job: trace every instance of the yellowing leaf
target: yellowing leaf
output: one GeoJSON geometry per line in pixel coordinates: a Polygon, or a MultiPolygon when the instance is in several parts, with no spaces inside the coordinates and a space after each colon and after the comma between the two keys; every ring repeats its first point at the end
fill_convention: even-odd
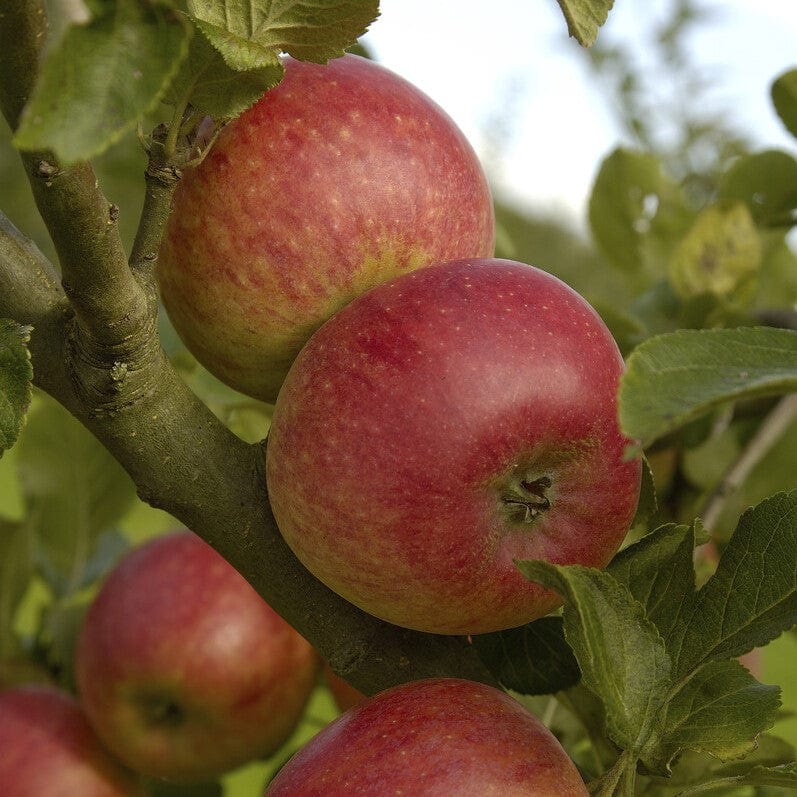
{"type": "Polygon", "coordinates": [[[709,294],[726,299],[735,298],[739,300],[752,298],[749,290],[762,262],[762,248],[761,241],[750,212],[745,204],[738,202],[731,205],[714,205],[707,208],[700,214],[692,227],[674,252],[669,265],[669,279],[677,295],[684,300],[705,294],[709,294]]]}

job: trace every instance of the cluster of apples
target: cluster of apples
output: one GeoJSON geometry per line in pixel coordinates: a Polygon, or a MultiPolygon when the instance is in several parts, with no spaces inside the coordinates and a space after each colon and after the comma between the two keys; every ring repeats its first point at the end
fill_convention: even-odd
{"type": "MultiPolygon", "coordinates": [[[[365,611],[394,624],[431,633],[468,635],[519,626],[552,611],[559,597],[524,579],[513,563],[520,558],[603,567],[617,550],[633,517],[639,493],[640,463],[623,458],[627,442],[617,426],[615,393],[624,362],[600,316],[576,292],[540,268],[493,258],[495,227],[491,195],[478,157],[449,117],[415,87],[374,63],[349,54],[324,66],[287,60],[284,81],[223,130],[201,165],[187,171],[177,189],[157,268],[162,301],[185,345],[211,372],[237,390],[275,405],[266,454],[267,490],[280,531],[301,562],[320,580],[365,611]]],[[[109,578],[88,615],[78,648],[77,677],[84,708],[103,743],[132,768],[152,776],[182,780],[208,777],[278,748],[295,724],[317,675],[318,658],[299,635],[292,638],[254,593],[259,608],[235,611],[249,630],[212,605],[213,577],[202,576],[201,596],[185,611],[177,607],[183,588],[196,591],[198,561],[214,553],[186,531],[137,551],[109,578]],[[161,590],[170,595],[170,631],[159,640],[147,605],[161,590]],[[245,651],[246,665],[222,663],[228,649],[245,651]],[[196,644],[185,642],[188,627],[197,629],[196,644]],[[180,544],[182,553],[169,557],[165,547],[180,544]],[[126,642],[120,624],[135,628],[126,642]],[[207,652],[199,638],[216,640],[207,652]]],[[[501,691],[481,684],[443,679],[405,684],[355,705],[295,756],[265,792],[274,795],[429,794],[586,795],[577,769],[544,725],[501,691]]]]}

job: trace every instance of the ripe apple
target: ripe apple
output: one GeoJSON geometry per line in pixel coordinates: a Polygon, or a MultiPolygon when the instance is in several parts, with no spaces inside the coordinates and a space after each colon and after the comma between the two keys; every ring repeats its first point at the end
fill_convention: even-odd
{"type": "Polygon", "coordinates": [[[204,780],[279,749],[297,724],[316,679],[319,661],[311,645],[270,608],[235,569],[192,532],[178,531],[155,539],[131,551],[112,571],[89,609],[78,639],[75,664],[77,685],[88,716],[103,742],[130,767],[149,776],[181,781],[204,780]]]}
{"type": "Polygon", "coordinates": [[[404,684],[381,693],[345,713],[319,733],[286,764],[266,790],[266,797],[346,797],[353,794],[377,797],[388,794],[423,795],[516,795],[526,797],[580,797],[588,794],[577,769],[552,733],[537,719],[507,694],[487,685],[456,679],[430,679],[404,684]]]}
{"type": "Polygon", "coordinates": [[[449,116],[417,88],[383,67],[353,54],[320,65],[285,59],[285,80],[224,129],[201,165],[186,170],[174,196],[173,208],[157,264],[161,297],[172,323],[188,348],[207,369],[230,386],[259,399],[273,402],[290,364],[311,333],[352,298],[395,275],[442,260],[493,255],[494,238],[493,204],[483,170],[472,148],[449,116]]]}
{"type": "Polygon", "coordinates": [[[72,696],[51,686],[30,685],[16,687],[0,692],[0,791],[4,797],[143,797],[145,792],[137,776],[122,766],[101,744],[79,706],[72,696]]]}
{"type": "Polygon", "coordinates": [[[325,680],[336,705],[340,711],[345,711],[366,700],[366,695],[361,692],[341,677],[335,673],[329,665],[325,663],[323,669],[325,680]]]}
{"type": "Polygon", "coordinates": [[[555,594],[527,581],[513,565],[520,558],[603,567],[618,548],[633,518],[640,488],[641,462],[624,460],[627,441],[618,428],[615,394],[624,363],[612,335],[588,303],[560,280],[534,267],[506,260],[478,259],[440,264],[398,277],[358,298],[330,320],[313,336],[293,365],[275,406],[266,455],[268,492],[279,528],[296,555],[322,582],[364,610],[401,626],[441,634],[474,634],[522,625],[551,611],[561,601],[555,594]]]}

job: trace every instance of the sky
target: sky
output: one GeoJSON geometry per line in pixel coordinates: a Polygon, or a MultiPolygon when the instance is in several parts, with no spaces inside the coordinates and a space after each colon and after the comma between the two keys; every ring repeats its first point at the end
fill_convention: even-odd
{"type": "MultiPolygon", "coordinates": [[[[566,23],[555,0],[381,0],[381,15],[363,39],[379,61],[424,90],[455,119],[484,161],[496,190],[537,211],[562,214],[583,228],[589,189],[601,159],[624,140],[605,95],[579,52],[580,46],[567,36],[566,23]]],[[[689,41],[696,66],[717,81],[710,97],[724,108],[756,148],[783,148],[797,156],[797,141],[784,130],[769,101],[769,84],[779,73],[797,66],[797,0],[710,0],[720,15],[710,24],[699,28],[689,41]]],[[[672,0],[616,0],[599,40],[634,45],[639,58],[645,59],[644,34],[656,20],[665,17],[672,0]]]]}

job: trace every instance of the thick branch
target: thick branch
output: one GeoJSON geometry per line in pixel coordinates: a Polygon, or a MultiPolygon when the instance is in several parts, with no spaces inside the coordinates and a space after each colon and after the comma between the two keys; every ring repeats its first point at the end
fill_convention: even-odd
{"type": "Polygon", "coordinates": [[[271,513],[266,494],[262,446],[246,444],[226,429],[188,389],[158,347],[154,322],[123,347],[107,347],[75,334],[75,325],[51,276],[37,287],[36,263],[42,256],[34,249],[18,245],[21,238],[8,224],[0,229],[0,282],[14,287],[0,296],[0,314],[34,325],[46,321],[44,328],[35,327],[31,341],[34,352],[35,382],[62,403],[98,437],[131,474],[143,499],[167,511],[210,543],[250,581],[258,592],[318,648],[339,672],[365,692],[371,692],[417,677],[448,675],[488,681],[492,678],[465,639],[421,634],[386,624],[364,613],[326,588],[305,570],[281,538],[271,513]]]}
{"type": "MultiPolygon", "coordinates": [[[[190,391],[163,354],[157,338],[155,302],[145,264],[155,257],[167,212],[172,184],[150,182],[147,205],[132,260],[136,273],[127,265],[112,209],[100,191],[89,164],[63,169],[44,153],[24,156],[37,203],[55,244],[61,262],[63,283],[69,304],[40,254],[7,223],[0,227],[0,314],[33,325],[34,381],[70,410],[111,452],[131,475],[143,500],[164,509],[209,542],[248,579],[269,604],[307,637],[343,676],[368,693],[413,678],[448,675],[489,681],[493,680],[464,638],[425,635],[392,626],[365,614],[323,586],[303,568],[282,539],[270,511],[263,472],[264,450],[245,443],[228,431],[190,391]]],[[[43,28],[39,0],[21,2],[14,21],[21,29],[3,33],[1,43],[6,50],[2,66],[22,71],[0,71],[4,112],[13,126],[32,83],[43,28]],[[20,91],[8,89],[16,81],[20,91]]]]}
{"type": "MultiPolygon", "coordinates": [[[[49,152],[30,152],[23,155],[23,160],[38,208],[53,241],[60,262],[63,286],[75,311],[79,325],[93,338],[108,345],[118,345],[150,314],[151,297],[138,283],[129,268],[116,221],[119,212],[102,194],[92,167],[84,162],[64,169],[49,152]]],[[[0,105],[12,130],[16,128],[25,103],[29,97],[36,79],[40,54],[46,35],[47,25],[43,1],[26,0],[22,2],[5,2],[0,20],[0,105]]]]}

